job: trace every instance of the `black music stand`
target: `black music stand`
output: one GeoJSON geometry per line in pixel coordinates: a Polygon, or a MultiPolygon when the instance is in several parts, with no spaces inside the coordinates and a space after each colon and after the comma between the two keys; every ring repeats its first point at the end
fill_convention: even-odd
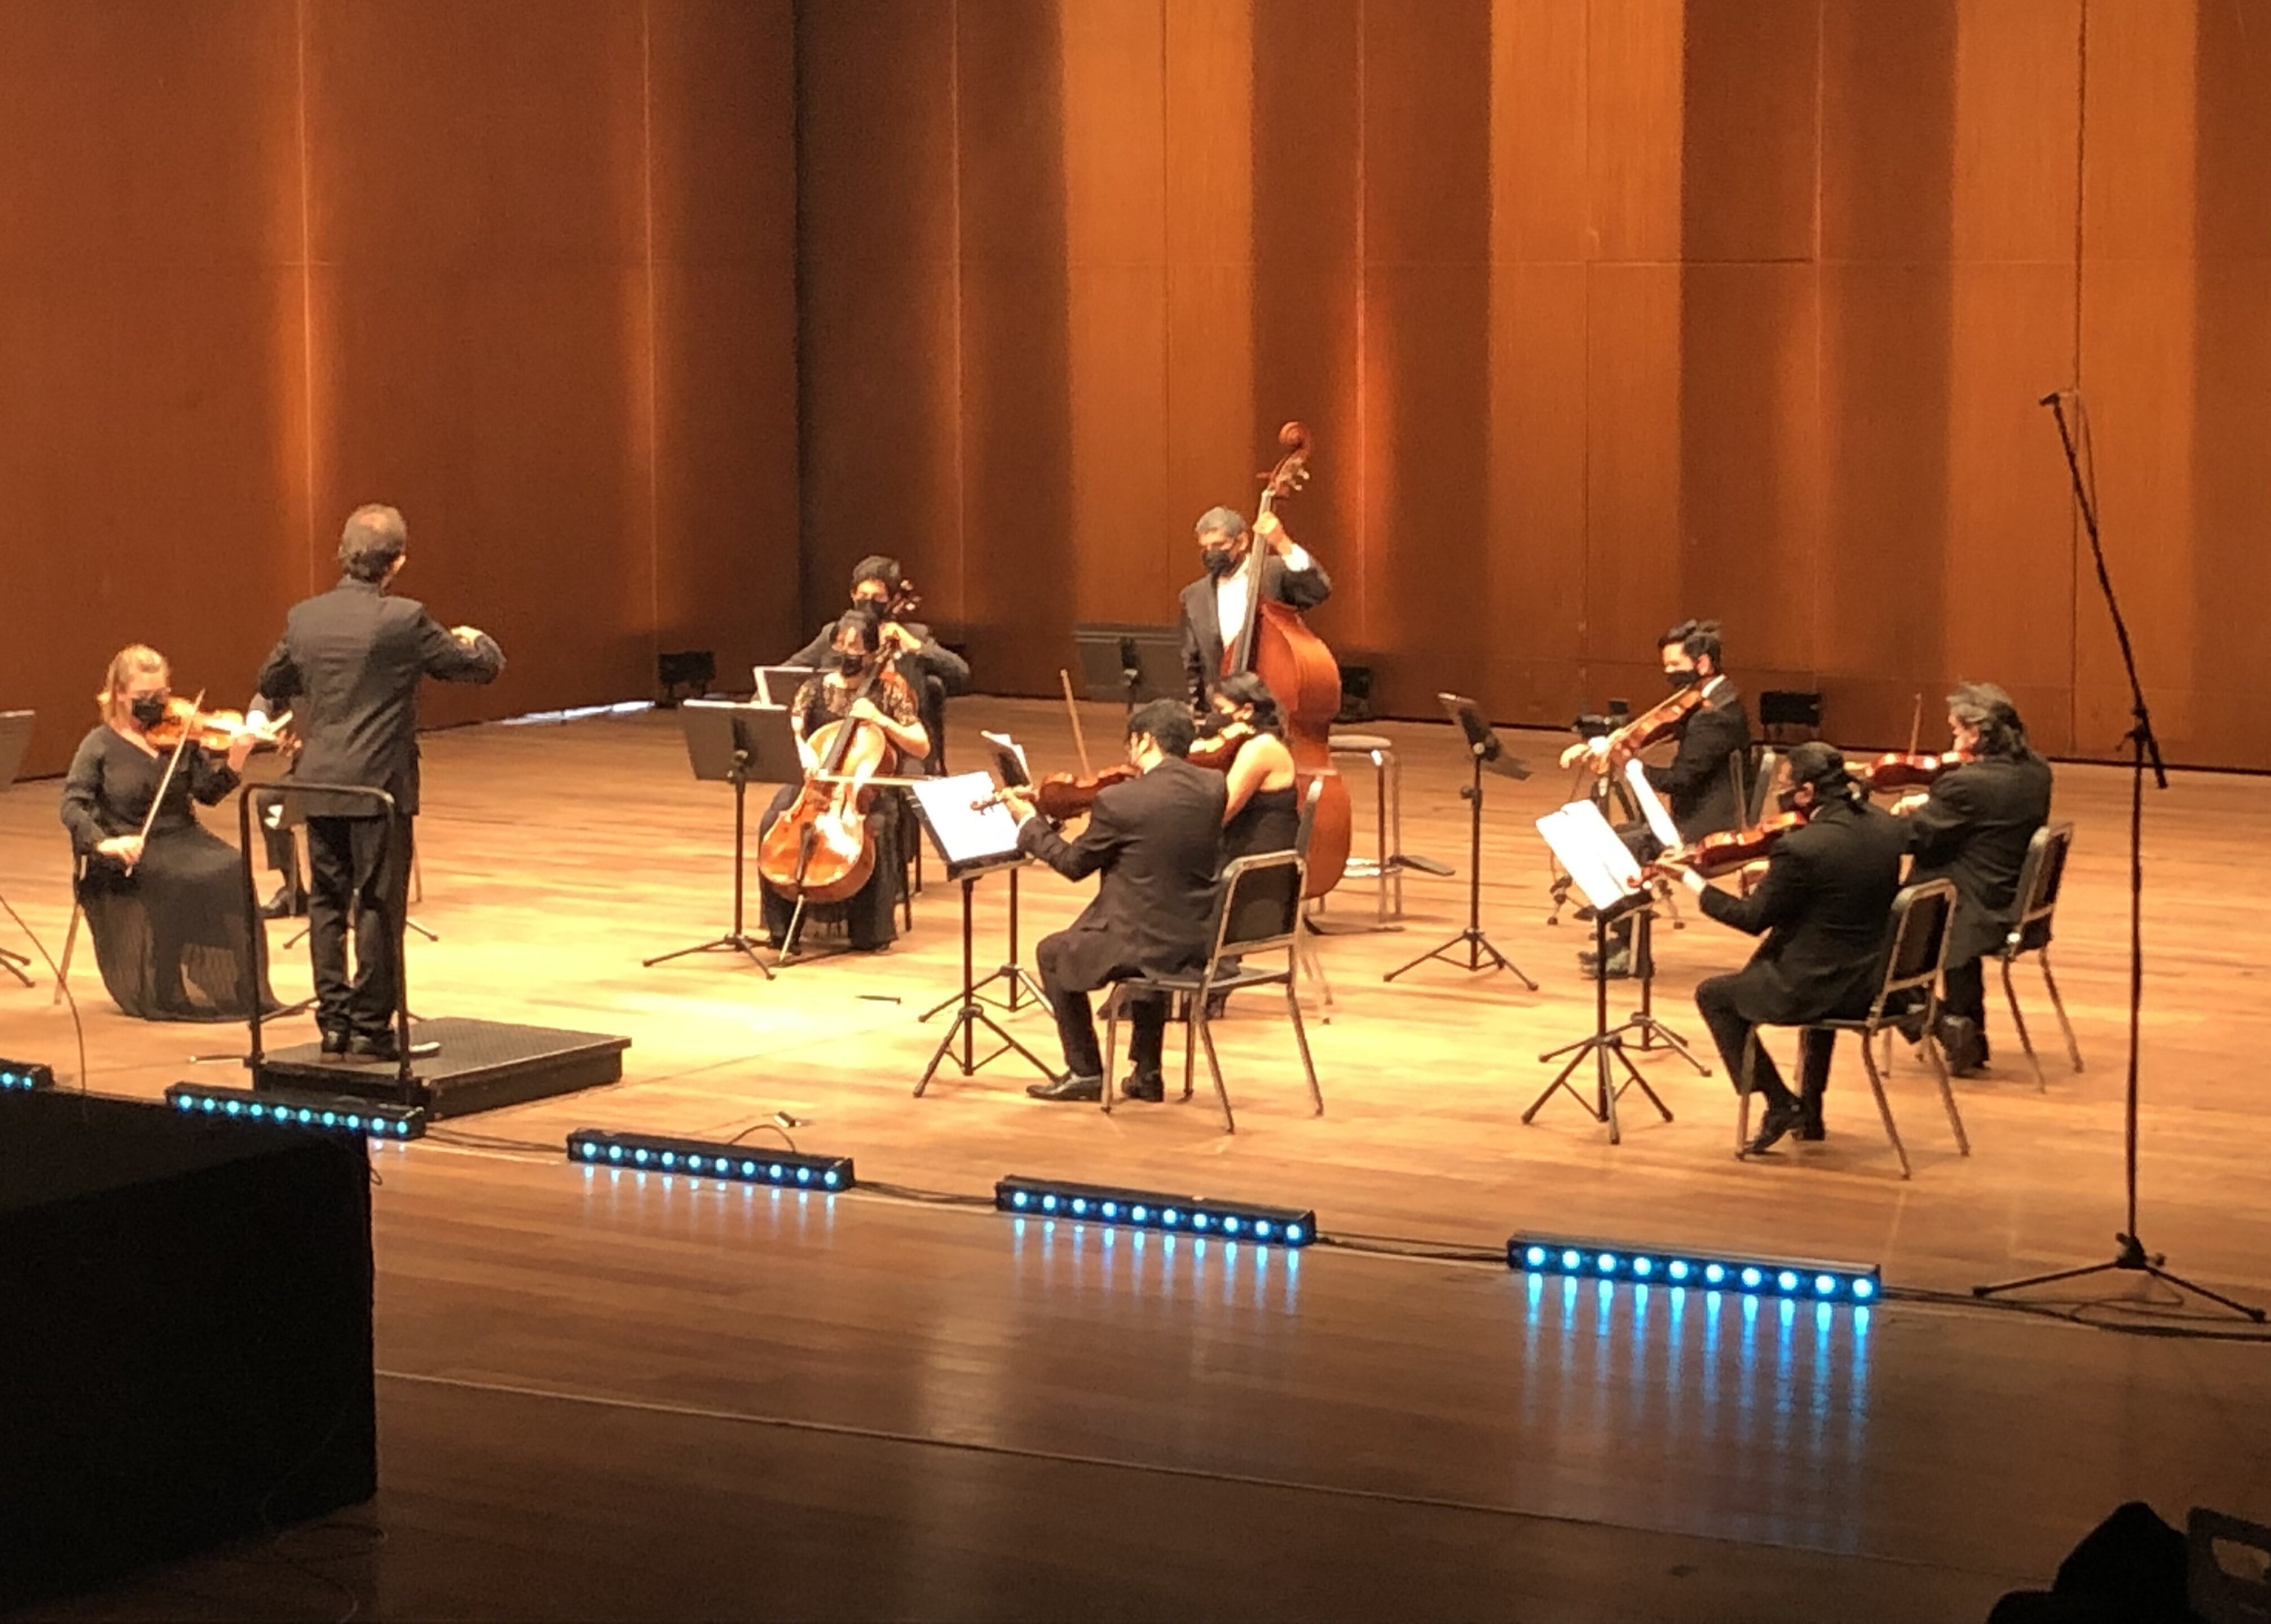
{"type": "Polygon", "coordinates": [[[1017,847],[1017,819],[1006,807],[989,800],[995,789],[991,776],[982,772],[920,782],[910,788],[917,814],[946,864],[946,878],[960,885],[962,906],[962,985],[957,996],[925,1014],[925,1020],[953,1003],[959,1007],[913,1088],[920,1098],[959,1039],[962,1051],[951,1057],[964,1078],[1014,1049],[1046,1077],[1054,1075],[1053,1069],[1001,1026],[978,995],[980,987],[995,979],[1008,980],[1013,994],[1025,974],[1012,960],[981,982],[975,976],[973,895],[977,882],[988,873],[1007,869],[1012,887],[1011,928],[1014,943],[1016,871],[1027,860],[1017,847]],[[980,1059],[975,1052],[976,1030],[981,1026],[1002,1045],[980,1059]]]}
{"type": "Polygon", "coordinates": [[[1134,623],[1091,623],[1075,626],[1073,634],[1086,696],[1093,701],[1122,703],[1130,714],[1138,705],[1158,698],[1189,699],[1189,674],[1184,662],[1180,628],[1134,623]]]}
{"type": "MultiPolygon", "coordinates": [[[[1596,1027],[1592,1034],[1540,1055],[1541,1064],[1568,1056],[1560,1072],[1520,1117],[1527,1126],[1556,1093],[1567,1090],[1594,1121],[1606,1124],[1612,1145],[1621,1143],[1617,1104],[1623,1091],[1636,1085],[1667,1123],[1673,1116],[1626,1052],[1625,1034],[1638,1029],[1644,1049],[1652,1030],[1636,1017],[1613,1027],[1610,1025],[1606,956],[1609,923],[1649,907],[1649,894],[1637,863],[1593,801],[1575,801],[1538,820],[1538,827],[1592,907],[1596,946],[1596,1027]],[[1569,1079],[1590,1057],[1597,1065],[1595,1099],[1589,1101],[1569,1079]],[[1614,1075],[1612,1057],[1627,1073],[1621,1081],[1614,1075]]],[[[1700,1064],[1667,1032],[1660,1032],[1693,1064],[1700,1064]]]]}
{"type": "MultiPolygon", "coordinates": [[[[30,741],[35,713],[30,710],[0,711],[0,790],[14,782],[30,741]]],[[[34,983],[27,971],[32,960],[27,956],[0,947],[0,968],[15,976],[26,988],[34,983]]]]}
{"type": "Polygon", "coordinates": [[[692,772],[699,781],[728,782],[733,790],[733,858],[732,926],[726,933],[642,960],[644,968],[693,954],[723,951],[739,952],[771,980],[774,971],[756,953],[763,941],[746,932],[746,791],[748,782],[783,782],[801,780],[803,767],[787,709],[729,701],[689,699],[678,708],[692,772]]]}
{"type": "Polygon", "coordinates": [[[1511,970],[1530,990],[1536,991],[1538,984],[1493,945],[1479,925],[1482,877],[1483,775],[1485,769],[1518,781],[1530,776],[1526,762],[1505,753],[1502,744],[1471,699],[1443,692],[1437,697],[1454,723],[1461,728],[1471,753],[1473,780],[1459,792],[1471,807],[1470,918],[1465,929],[1382,976],[1389,983],[1421,964],[1438,958],[1471,972],[1501,969],[1511,970]],[[1455,949],[1465,947],[1464,965],[1453,956],[1455,949]]]}

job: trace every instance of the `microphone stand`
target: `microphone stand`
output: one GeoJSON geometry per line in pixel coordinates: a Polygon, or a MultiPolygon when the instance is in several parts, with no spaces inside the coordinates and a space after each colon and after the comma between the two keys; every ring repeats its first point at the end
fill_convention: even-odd
{"type": "Polygon", "coordinates": [[[1971,1288],[1976,1298],[2116,1271],[2138,1272],[2220,1305],[2262,1324],[2267,1312],[2208,1289],[2164,1269],[2165,1255],[2148,1252],[2138,1234],[2140,1044],[2143,976],[2141,914],[2143,879],[2141,836],[2145,769],[2149,760],[2157,789],[2167,789],[2166,773],[2126,625],[2111,581],[2089,481],[2084,479],[2074,436],[2063,408],[2066,391],[2057,391],[2037,402],[2052,409],[2070,473],[2073,493],[2090,546],[2097,581],[2109,610],[2131,691],[2133,725],[2126,736],[2131,746],[2131,797],[2129,834],[2129,966],[2127,1062],[2126,1088],[2126,1227],[2116,1235],[2117,1255],[2107,1262],[1971,1288]]]}

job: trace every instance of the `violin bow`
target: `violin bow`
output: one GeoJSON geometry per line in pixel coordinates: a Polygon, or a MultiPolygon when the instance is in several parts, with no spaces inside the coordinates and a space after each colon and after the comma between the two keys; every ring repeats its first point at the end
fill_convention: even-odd
{"type": "Polygon", "coordinates": [[[145,842],[184,753],[190,745],[195,730],[195,718],[202,705],[204,695],[202,690],[191,703],[190,718],[184,721],[182,735],[170,756],[157,789],[138,833],[138,839],[145,842]]]}
{"type": "Polygon", "coordinates": [[[1068,670],[1060,668],[1061,684],[1081,765],[1081,775],[1084,778],[1094,777],[1082,724],[1068,670]]]}

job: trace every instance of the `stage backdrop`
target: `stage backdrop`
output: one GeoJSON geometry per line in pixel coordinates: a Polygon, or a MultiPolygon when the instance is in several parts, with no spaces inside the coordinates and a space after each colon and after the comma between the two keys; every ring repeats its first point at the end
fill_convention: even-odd
{"type": "Polygon", "coordinates": [[[1346,659],[1375,665],[1389,711],[1432,716],[1439,687],[1477,693],[1499,718],[1556,723],[1611,695],[1652,696],[1654,634],[1686,614],[1719,616],[1746,686],[1821,686],[1839,738],[1901,743],[1921,692],[1929,738],[1952,679],[2003,681],[2050,748],[2098,756],[2117,751],[2128,709],[2108,621],[2070,513],[2066,468],[2041,394],[2078,380],[2091,404],[2108,549],[2173,760],[2271,768],[2271,0],[815,0],[797,9],[803,504],[810,615],[839,600],[844,567],[878,545],[905,554],[945,627],[965,633],[981,686],[1050,693],[1078,619],[1166,619],[1195,564],[1190,521],[1215,501],[1248,504],[1279,421],[1305,417],[1318,434],[1314,486],[1285,515],[1333,568],[1336,598],[1313,619],[1346,659]]]}
{"type": "Polygon", "coordinates": [[[11,0],[0,7],[0,704],[41,710],[32,770],[59,771],[94,714],[91,700],[111,652],[141,640],[172,656],[177,688],[241,706],[293,599],[330,584],[340,521],[360,501],[391,501],[408,515],[413,546],[401,590],[500,638],[510,666],[493,689],[435,692],[426,713],[437,722],[652,694],[657,649],[711,647],[729,664],[792,646],[797,633],[793,30],[786,0],[11,0]]]}

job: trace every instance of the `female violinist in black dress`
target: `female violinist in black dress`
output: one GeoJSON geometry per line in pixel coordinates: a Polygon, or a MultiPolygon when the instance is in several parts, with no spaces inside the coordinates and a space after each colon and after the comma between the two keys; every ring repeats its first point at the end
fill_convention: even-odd
{"type": "MultiPolygon", "coordinates": [[[[865,697],[853,697],[861,678],[882,657],[881,621],[872,611],[856,610],[839,619],[830,644],[838,668],[801,683],[791,704],[791,722],[809,775],[823,765],[810,741],[826,724],[852,716],[878,727],[902,760],[920,761],[929,754],[930,739],[920,720],[917,700],[908,683],[887,664],[876,672],[865,697]]],[[[824,917],[839,909],[852,950],[880,952],[896,937],[896,914],[902,882],[900,797],[896,791],[878,791],[867,815],[867,837],[876,858],[867,884],[840,903],[815,905],[807,913],[824,917]]],[[[764,880],[760,871],[761,916],[769,945],[783,947],[795,912],[795,901],[764,880]]],[[[797,803],[802,785],[785,785],[759,822],[759,845],[775,821],[797,803]]]]}
{"type": "Polygon", "coordinates": [[[166,721],[170,672],[162,656],[137,644],[115,656],[98,700],[103,721],[83,739],[68,774],[60,813],[85,867],[78,890],[103,982],[120,1010],[141,1020],[212,1021],[246,1018],[256,992],[272,1005],[255,960],[243,875],[237,852],[199,825],[191,804],[217,805],[235,789],[253,738],[245,737],[223,756],[193,742],[184,746],[145,838],[140,833],[174,752],[148,737],[166,721]]]}
{"type": "Polygon", "coordinates": [[[1233,748],[1226,770],[1227,794],[1222,852],[1225,864],[1241,856],[1293,849],[1298,835],[1300,798],[1294,760],[1285,742],[1279,704],[1264,681],[1251,671],[1219,678],[1209,694],[1214,716],[1202,719],[1203,731],[1233,748]]]}

